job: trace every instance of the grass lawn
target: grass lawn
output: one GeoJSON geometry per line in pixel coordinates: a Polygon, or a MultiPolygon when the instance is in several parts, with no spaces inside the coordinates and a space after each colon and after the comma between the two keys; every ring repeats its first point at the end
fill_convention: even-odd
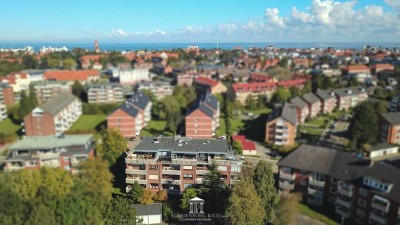
{"type": "Polygon", "coordinates": [[[310,127],[304,126],[300,126],[299,129],[299,131],[305,133],[315,135],[322,135],[322,134],[324,130],[325,129],[319,128],[310,127]]]}
{"type": "Polygon", "coordinates": [[[243,129],[244,123],[240,118],[230,118],[231,126],[232,131],[236,131],[236,132],[240,130],[242,127],[243,129]]]}
{"type": "Polygon", "coordinates": [[[106,121],[107,115],[103,114],[98,114],[100,115],[81,115],[79,118],[71,127],[67,132],[72,132],[72,133],[76,132],[89,133],[96,131],[102,123],[106,121]]]}
{"type": "MultiPolygon", "coordinates": [[[[339,225],[339,223],[325,215],[318,213],[320,212],[315,211],[308,206],[304,204],[299,204],[299,212],[304,215],[309,217],[320,221],[328,225],[339,225]]],[[[336,220],[339,218],[335,218],[336,220]]]]}
{"type": "Polygon", "coordinates": [[[166,131],[165,132],[166,125],[166,121],[162,120],[150,120],[148,126],[143,129],[142,130],[140,134],[141,136],[146,137],[152,137],[160,135],[169,136],[173,136],[173,133],[166,131]]]}
{"type": "Polygon", "coordinates": [[[226,135],[226,131],[225,118],[221,117],[220,116],[219,126],[216,131],[216,136],[224,136],[226,135]]]}
{"type": "Polygon", "coordinates": [[[257,113],[257,115],[264,114],[269,114],[272,110],[272,109],[265,107],[263,108],[258,109],[256,110],[251,110],[250,112],[256,115],[257,113]]]}
{"type": "Polygon", "coordinates": [[[311,126],[315,126],[319,127],[323,126],[326,127],[326,125],[325,120],[329,120],[331,119],[327,116],[320,116],[310,121],[305,123],[305,125],[310,124],[311,126]]]}
{"type": "Polygon", "coordinates": [[[15,124],[10,120],[12,119],[7,118],[6,119],[0,122],[0,133],[8,134],[12,134],[17,133],[18,130],[21,129],[22,126],[19,124],[15,124]]]}

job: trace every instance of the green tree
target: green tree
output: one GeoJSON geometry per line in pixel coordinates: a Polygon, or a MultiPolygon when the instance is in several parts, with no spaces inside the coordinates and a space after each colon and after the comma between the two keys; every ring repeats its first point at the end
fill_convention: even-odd
{"type": "Polygon", "coordinates": [[[63,67],[66,69],[72,69],[76,68],[76,61],[72,58],[67,58],[63,60],[63,67]]]}
{"type": "Polygon", "coordinates": [[[83,94],[85,91],[85,89],[83,85],[77,80],[76,80],[72,86],[72,91],[73,95],[74,95],[79,98],[82,99],[83,94]]]}
{"type": "Polygon", "coordinates": [[[55,225],[60,223],[57,223],[57,222],[55,210],[47,206],[43,203],[39,202],[35,204],[32,204],[30,212],[27,221],[23,224],[28,225],[33,225],[42,224],[55,225]]]}
{"type": "Polygon", "coordinates": [[[268,101],[268,97],[265,95],[259,95],[257,101],[257,107],[260,108],[264,108],[266,105],[268,101]]]}
{"type": "Polygon", "coordinates": [[[304,94],[308,93],[312,91],[312,84],[310,80],[308,80],[304,85],[304,87],[302,91],[302,94],[304,94]]]}
{"type": "Polygon", "coordinates": [[[372,144],[376,143],[379,129],[377,123],[377,115],[374,108],[373,104],[369,102],[364,102],[358,106],[354,110],[354,115],[351,121],[349,128],[350,138],[352,147],[360,148],[367,144],[372,144]]]}
{"type": "Polygon", "coordinates": [[[166,119],[166,126],[167,130],[168,130],[175,133],[177,128],[181,121],[182,120],[181,115],[181,107],[177,100],[173,97],[171,96],[167,96],[160,101],[159,105],[160,115],[160,119],[166,119]]]}
{"type": "Polygon", "coordinates": [[[242,145],[240,141],[234,141],[232,145],[233,148],[235,152],[235,154],[240,155],[243,153],[242,149],[242,145]]]}
{"type": "Polygon", "coordinates": [[[279,63],[280,67],[285,68],[289,67],[288,66],[288,59],[287,58],[283,58],[283,59],[279,61],[279,63]]]}
{"type": "Polygon", "coordinates": [[[385,101],[375,101],[377,102],[373,102],[373,104],[376,114],[379,115],[383,113],[386,113],[388,109],[388,103],[385,101]]]}
{"type": "Polygon", "coordinates": [[[256,191],[261,201],[261,204],[264,209],[266,213],[266,219],[270,222],[274,220],[274,214],[275,216],[274,209],[278,201],[278,196],[274,184],[275,178],[274,180],[272,165],[262,160],[258,162],[254,171],[254,175],[253,180],[256,191]]]}
{"type": "Polygon", "coordinates": [[[322,86],[323,79],[323,75],[321,74],[315,74],[317,75],[313,75],[312,78],[312,91],[315,91],[321,88],[322,86]]]}
{"type": "Polygon", "coordinates": [[[35,90],[33,85],[30,85],[29,88],[29,101],[32,109],[33,109],[38,106],[38,102],[35,90]]]}
{"type": "Polygon", "coordinates": [[[139,203],[142,204],[146,205],[151,204],[155,203],[154,202],[154,199],[157,197],[155,193],[152,190],[145,188],[142,196],[139,200],[139,203]]]}
{"type": "Polygon", "coordinates": [[[233,187],[232,194],[229,199],[229,206],[226,213],[230,220],[230,224],[235,225],[249,224],[256,225],[262,225],[265,217],[265,212],[260,200],[252,183],[244,181],[240,181],[233,187]]]}
{"type": "Polygon", "coordinates": [[[131,196],[134,203],[139,203],[139,201],[142,197],[144,194],[144,189],[136,180],[132,186],[132,189],[130,193],[130,197],[131,196]]]}
{"type": "Polygon", "coordinates": [[[297,97],[301,95],[301,91],[298,87],[294,86],[291,86],[289,89],[290,94],[292,98],[293,98],[297,97]]]}
{"type": "Polygon", "coordinates": [[[332,78],[330,78],[326,76],[324,76],[322,81],[321,88],[325,90],[328,89],[333,88],[334,84],[331,79],[332,78]]]}
{"type": "Polygon", "coordinates": [[[269,74],[279,80],[288,80],[292,79],[292,74],[290,70],[288,68],[284,67],[274,67],[276,68],[269,69],[268,72],[269,74]]]}
{"type": "Polygon", "coordinates": [[[59,66],[59,61],[58,59],[50,58],[48,61],[48,66],[51,68],[55,68],[59,66]]]}
{"type": "Polygon", "coordinates": [[[26,209],[25,208],[26,204],[23,201],[21,196],[17,192],[12,189],[12,182],[18,179],[11,179],[17,176],[17,173],[8,175],[4,173],[0,175],[0,183],[3,185],[0,185],[0,220],[3,225],[21,225],[25,219],[25,213],[26,209]]]}
{"type": "Polygon", "coordinates": [[[280,103],[287,102],[291,97],[290,92],[285,88],[281,86],[279,86],[277,90],[274,93],[272,97],[272,102],[275,103],[280,103]]]}
{"type": "Polygon", "coordinates": [[[186,210],[188,207],[188,201],[191,199],[195,198],[198,194],[197,190],[193,188],[187,188],[183,193],[181,199],[181,206],[180,204],[181,209],[186,210]]]}
{"type": "Polygon", "coordinates": [[[109,165],[114,165],[116,161],[121,154],[126,151],[127,147],[127,141],[121,134],[118,129],[105,129],[100,131],[98,137],[96,145],[97,153],[97,154],[109,163],[109,165]]]}
{"type": "Polygon", "coordinates": [[[250,94],[246,97],[245,101],[246,107],[249,110],[254,110],[256,108],[257,104],[255,100],[254,100],[252,95],[250,94]]]}
{"type": "Polygon", "coordinates": [[[134,225],[141,224],[142,220],[137,217],[136,215],[136,211],[132,204],[125,198],[121,197],[117,197],[113,199],[112,199],[110,203],[108,205],[104,214],[105,215],[104,222],[105,225],[134,225]]]}
{"type": "Polygon", "coordinates": [[[31,55],[24,55],[22,58],[22,64],[23,68],[28,69],[34,69],[38,68],[38,64],[39,65],[37,60],[31,55]]]}
{"type": "Polygon", "coordinates": [[[20,107],[19,110],[19,118],[22,119],[29,113],[30,113],[33,108],[33,106],[29,100],[28,96],[26,95],[25,91],[21,91],[20,107]]]}

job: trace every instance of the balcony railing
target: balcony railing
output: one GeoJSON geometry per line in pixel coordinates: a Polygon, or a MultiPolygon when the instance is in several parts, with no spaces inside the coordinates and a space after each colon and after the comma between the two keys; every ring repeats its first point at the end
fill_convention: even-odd
{"type": "Polygon", "coordinates": [[[157,161],[159,157],[158,154],[154,157],[143,157],[140,155],[129,155],[129,156],[125,158],[125,162],[128,163],[134,164],[139,163],[139,164],[155,162],[157,161]]]}
{"type": "Polygon", "coordinates": [[[178,169],[179,170],[168,169],[170,170],[163,169],[162,172],[162,174],[178,175],[182,174],[180,173],[182,172],[178,169]]]}
{"type": "Polygon", "coordinates": [[[280,181],[279,183],[279,187],[282,189],[287,190],[293,190],[294,188],[294,183],[292,183],[292,184],[288,182],[284,182],[280,181]]]}
{"type": "Polygon", "coordinates": [[[195,184],[203,184],[204,182],[204,178],[198,178],[195,180],[195,184]]]}
{"type": "Polygon", "coordinates": [[[325,186],[325,181],[322,181],[314,179],[311,175],[309,178],[309,185],[313,185],[323,187],[325,186]]]}
{"type": "Polygon", "coordinates": [[[127,168],[126,170],[125,168],[125,173],[128,174],[147,174],[147,171],[145,170],[135,169],[131,169],[127,168]]]}
{"type": "Polygon", "coordinates": [[[131,178],[126,178],[126,183],[129,184],[134,184],[136,180],[139,184],[146,184],[146,179],[131,178]]]}
{"type": "Polygon", "coordinates": [[[286,173],[282,171],[279,172],[279,177],[284,179],[293,180],[295,179],[295,175],[294,173],[292,174],[286,173]]]}
{"type": "Polygon", "coordinates": [[[348,190],[340,188],[340,185],[337,191],[339,194],[349,197],[352,197],[353,196],[353,192],[351,188],[351,190],[348,190]]]}
{"type": "Polygon", "coordinates": [[[384,199],[377,196],[373,196],[375,197],[373,198],[371,203],[371,207],[379,210],[384,212],[388,212],[389,210],[390,203],[389,201],[384,199]]]}
{"type": "Polygon", "coordinates": [[[351,211],[352,210],[343,208],[337,207],[336,206],[335,213],[340,215],[341,216],[346,217],[344,218],[349,218],[351,215],[351,211]]]}
{"type": "Polygon", "coordinates": [[[371,222],[378,222],[380,224],[387,224],[387,218],[383,217],[383,216],[378,214],[374,212],[372,212],[371,211],[370,216],[369,218],[371,222]]]}
{"type": "Polygon", "coordinates": [[[343,199],[339,197],[336,198],[336,203],[341,205],[347,208],[351,208],[352,206],[352,201],[351,199],[345,200],[347,199],[343,199]]]}
{"type": "Polygon", "coordinates": [[[176,185],[180,185],[181,181],[179,180],[164,179],[161,180],[162,184],[169,184],[176,185]]]}

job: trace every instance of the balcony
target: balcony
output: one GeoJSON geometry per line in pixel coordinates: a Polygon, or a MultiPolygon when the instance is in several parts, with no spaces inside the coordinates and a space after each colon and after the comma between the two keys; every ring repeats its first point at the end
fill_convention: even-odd
{"type": "Polygon", "coordinates": [[[143,174],[143,175],[147,174],[147,171],[145,170],[135,169],[131,168],[133,169],[126,168],[128,169],[125,169],[125,173],[128,174],[143,174]]]}
{"type": "Polygon", "coordinates": [[[172,159],[172,163],[180,164],[191,165],[195,165],[197,164],[197,160],[195,159],[188,159],[178,158],[174,158],[176,159],[172,159]]]}
{"type": "Polygon", "coordinates": [[[375,212],[371,212],[370,215],[369,220],[370,218],[370,224],[387,224],[387,218],[383,217],[385,216],[379,214],[375,212]]]}
{"type": "Polygon", "coordinates": [[[125,162],[129,164],[140,164],[153,163],[157,161],[159,157],[158,154],[130,154],[125,158],[125,162]]]}
{"type": "Polygon", "coordinates": [[[129,184],[134,184],[136,180],[139,184],[145,184],[147,183],[146,179],[132,178],[126,178],[126,183],[129,184]]]}
{"type": "Polygon", "coordinates": [[[325,181],[318,180],[314,179],[311,175],[309,178],[309,185],[313,185],[321,187],[324,187],[325,185],[325,181]]]}
{"type": "Polygon", "coordinates": [[[341,205],[347,208],[351,208],[352,206],[352,200],[350,199],[347,200],[339,197],[336,198],[336,203],[341,205]]]}
{"type": "Polygon", "coordinates": [[[295,180],[295,176],[297,175],[293,174],[286,173],[282,171],[279,172],[279,177],[283,179],[291,180],[295,180]]]}
{"type": "Polygon", "coordinates": [[[313,205],[316,206],[322,206],[323,202],[322,203],[322,199],[315,199],[308,197],[307,200],[307,204],[313,205]]]}
{"type": "Polygon", "coordinates": [[[290,183],[290,182],[281,181],[280,179],[279,184],[279,188],[286,190],[293,190],[294,188],[294,182],[290,183]]]}
{"type": "Polygon", "coordinates": [[[195,184],[203,184],[205,179],[203,178],[198,178],[195,180],[195,184]]]}
{"type": "Polygon", "coordinates": [[[179,180],[166,179],[162,179],[161,182],[163,184],[179,185],[180,185],[181,181],[179,180]]]}
{"type": "Polygon", "coordinates": [[[344,208],[340,207],[336,207],[335,209],[335,213],[346,218],[349,218],[351,215],[351,210],[349,209],[344,208]]]}
{"type": "Polygon", "coordinates": [[[307,191],[308,195],[318,196],[322,197],[324,193],[324,192],[323,188],[322,190],[318,189],[317,185],[316,188],[313,188],[313,186],[309,185],[307,191]]]}
{"type": "Polygon", "coordinates": [[[338,190],[337,192],[342,195],[350,198],[353,196],[353,185],[351,185],[341,181],[340,180],[338,186],[338,190]]]}
{"type": "Polygon", "coordinates": [[[202,175],[200,174],[205,174],[209,172],[209,170],[196,170],[196,174],[200,175],[198,174],[202,175]]]}
{"type": "Polygon", "coordinates": [[[389,201],[385,199],[375,195],[372,200],[371,205],[372,208],[379,210],[386,213],[389,211],[390,202],[389,201]]]}
{"type": "Polygon", "coordinates": [[[180,169],[173,169],[163,168],[162,173],[163,174],[176,175],[180,175],[181,173],[180,169]]]}

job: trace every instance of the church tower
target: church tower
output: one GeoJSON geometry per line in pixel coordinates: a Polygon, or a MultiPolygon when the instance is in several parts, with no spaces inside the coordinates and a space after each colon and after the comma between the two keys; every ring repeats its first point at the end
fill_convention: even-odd
{"type": "Polygon", "coordinates": [[[96,53],[100,52],[99,45],[97,40],[95,40],[94,45],[94,50],[96,53]]]}

